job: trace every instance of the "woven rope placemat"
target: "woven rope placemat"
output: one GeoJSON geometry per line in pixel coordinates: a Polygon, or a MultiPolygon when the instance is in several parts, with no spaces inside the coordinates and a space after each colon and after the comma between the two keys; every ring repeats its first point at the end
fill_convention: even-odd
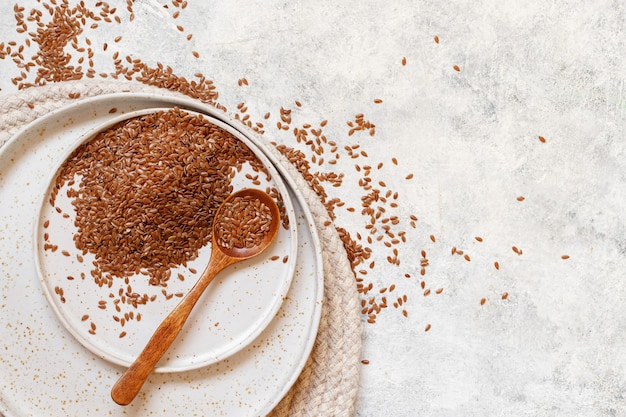
{"type": "MultiPolygon", "coordinates": [[[[358,388],[361,346],[361,335],[360,308],[352,271],[342,242],[333,226],[325,228],[324,223],[331,220],[324,206],[295,167],[272,146],[266,146],[272,153],[274,158],[292,178],[303,195],[314,217],[321,244],[324,274],[324,300],[318,334],[311,354],[302,372],[292,388],[271,413],[271,417],[296,416],[349,416],[354,414],[355,402],[358,388]]],[[[4,97],[0,106],[0,146],[25,125],[53,110],[75,101],[69,98],[70,93],[80,93],[81,98],[124,92],[156,93],[166,96],[180,96],[180,94],[159,88],[132,82],[70,81],[29,89],[4,97]]]]}

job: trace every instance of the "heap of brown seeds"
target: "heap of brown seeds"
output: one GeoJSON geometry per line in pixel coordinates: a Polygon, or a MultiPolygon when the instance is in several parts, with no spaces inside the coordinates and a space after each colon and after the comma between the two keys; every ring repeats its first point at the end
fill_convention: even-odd
{"type": "MultiPolygon", "coordinates": [[[[84,253],[94,253],[97,270],[93,272],[96,282],[109,286],[113,277],[126,277],[140,272],[149,274],[151,284],[160,285],[167,281],[172,267],[185,264],[196,257],[199,250],[210,241],[213,218],[218,207],[232,192],[231,179],[244,163],[248,162],[258,171],[264,170],[262,164],[245,145],[227,132],[210,123],[201,116],[191,115],[179,109],[172,109],[130,119],[100,133],[91,140],[79,147],[63,165],[57,180],[57,190],[66,184],[72,184],[68,191],[74,207],[76,231],[74,238],[76,247],[84,253]]],[[[54,205],[57,194],[53,193],[49,202],[54,205]]]]}

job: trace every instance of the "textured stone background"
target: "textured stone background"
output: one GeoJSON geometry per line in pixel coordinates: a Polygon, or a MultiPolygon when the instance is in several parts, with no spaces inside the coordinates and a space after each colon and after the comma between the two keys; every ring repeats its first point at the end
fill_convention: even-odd
{"type": "MultiPolygon", "coordinates": [[[[626,229],[626,168],[624,75],[626,71],[625,4],[611,1],[430,1],[285,1],[194,2],[175,21],[159,1],[136,1],[134,20],[85,32],[95,46],[97,71],[113,71],[112,52],[170,65],[177,74],[191,77],[198,71],[215,81],[222,104],[235,112],[237,103],[246,102],[252,119],[267,123],[266,133],[280,143],[293,144],[293,134],[275,129],[280,107],[292,108],[293,125],[329,119],[324,133],[341,147],[359,142],[373,165],[384,160],[385,167],[373,175],[399,194],[398,216],[418,215],[418,228],[407,230],[408,242],[400,247],[401,267],[386,265],[387,247],[374,247],[375,269],[366,276],[378,288],[396,283],[398,293],[408,293],[407,318],[392,308],[379,315],[377,323],[364,325],[364,364],[357,408],[357,416],[626,416],[626,229]],[[442,295],[423,297],[419,282],[419,252],[426,249],[431,264],[425,277],[430,288],[444,287],[442,295]],[[377,125],[374,138],[360,131],[349,137],[347,123],[358,112],[377,125]],[[468,252],[472,262],[450,255],[452,245],[468,252]],[[238,86],[237,80],[246,77],[249,86],[238,86]],[[511,250],[512,245],[524,250],[520,257],[511,250]],[[411,182],[403,179],[409,171],[416,176],[411,182]],[[268,123],[262,117],[268,110],[273,114],[268,123]],[[395,155],[399,166],[389,163],[395,155]]],[[[353,160],[344,156],[332,170],[345,173],[344,186],[331,192],[358,209],[362,194],[353,160]]],[[[13,1],[0,4],[0,41],[18,40],[13,19],[13,1]]],[[[0,96],[16,91],[10,79],[20,72],[8,57],[0,61],[0,96]]],[[[337,224],[353,232],[365,233],[363,217],[339,209],[337,224]]],[[[41,7],[36,1],[20,1],[26,7],[41,7]]],[[[123,11],[126,2],[109,2],[123,11]]]]}

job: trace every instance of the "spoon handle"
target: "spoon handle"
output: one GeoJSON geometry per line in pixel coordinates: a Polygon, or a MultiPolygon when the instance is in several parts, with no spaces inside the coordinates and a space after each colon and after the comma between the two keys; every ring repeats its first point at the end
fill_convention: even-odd
{"type": "Polygon", "coordinates": [[[118,405],[128,405],[135,397],[158,362],[174,341],[180,332],[193,308],[204,291],[218,272],[233,263],[232,259],[222,255],[220,251],[213,251],[210,262],[200,278],[190,291],[160,324],[140,354],[114,385],[111,391],[111,397],[118,405]]]}

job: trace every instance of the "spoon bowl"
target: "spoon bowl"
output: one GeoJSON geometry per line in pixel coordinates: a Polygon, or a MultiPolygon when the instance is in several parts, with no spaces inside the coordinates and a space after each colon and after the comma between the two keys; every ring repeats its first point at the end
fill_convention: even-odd
{"type": "Polygon", "coordinates": [[[211,257],[208,265],[197,282],[189,292],[156,329],[153,335],[137,358],[118,380],[111,390],[111,397],[118,405],[127,405],[134,399],[157,363],[174,341],[182,329],[193,308],[215,276],[223,269],[233,264],[253,257],[264,251],[272,242],[277,234],[280,223],[280,214],[279,209],[273,198],[263,191],[247,188],[230,195],[221,205],[215,215],[212,228],[212,240],[211,257]],[[253,234],[255,236],[240,236],[241,232],[253,234]],[[236,224],[233,231],[232,224],[236,224]],[[244,244],[240,244],[242,237],[244,244]],[[243,209],[242,213],[237,212],[243,209]]]}
{"type": "Polygon", "coordinates": [[[214,247],[217,247],[226,256],[233,259],[243,260],[248,259],[262,252],[270,245],[277,233],[280,223],[280,214],[278,206],[272,198],[265,192],[257,189],[247,188],[239,191],[229,196],[221,205],[215,217],[213,228],[212,240],[214,247]],[[233,219],[229,218],[220,223],[221,217],[232,202],[238,200],[243,200],[256,201],[267,209],[266,213],[269,220],[262,232],[262,238],[256,240],[254,245],[245,246],[229,245],[220,244],[219,239],[223,232],[222,227],[230,222],[234,221],[241,222],[241,219],[233,219]]]}

